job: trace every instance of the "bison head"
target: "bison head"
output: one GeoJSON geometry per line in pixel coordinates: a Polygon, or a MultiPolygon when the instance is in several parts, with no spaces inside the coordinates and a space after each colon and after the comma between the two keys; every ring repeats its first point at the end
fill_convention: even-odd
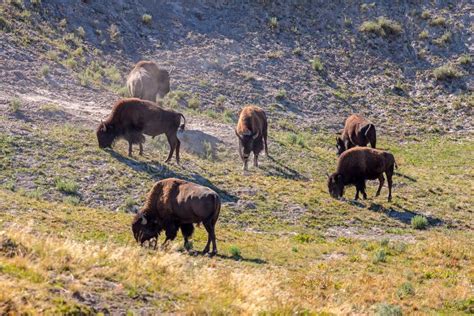
{"type": "Polygon", "coordinates": [[[146,215],[142,213],[138,213],[135,217],[132,226],[132,231],[135,239],[138,243],[143,244],[144,242],[153,238],[157,238],[160,233],[162,228],[159,222],[153,221],[151,219],[147,219],[146,215]]]}
{"type": "Polygon", "coordinates": [[[101,122],[101,123],[97,129],[96,132],[97,137],[99,146],[100,148],[104,148],[111,147],[114,141],[115,137],[115,133],[114,126],[109,124],[109,125],[104,124],[106,123],[101,122]]]}
{"type": "Polygon", "coordinates": [[[239,151],[240,155],[244,162],[248,161],[250,154],[254,148],[254,143],[259,136],[259,132],[253,133],[249,132],[245,134],[239,134],[236,129],[235,131],[236,135],[239,139],[239,151]]]}
{"type": "Polygon", "coordinates": [[[342,154],[346,149],[345,143],[344,142],[340,136],[336,137],[336,141],[337,153],[338,156],[342,154]]]}
{"type": "Polygon", "coordinates": [[[344,193],[344,187],[343,176],[340,174],[335,173],[329,176],[328,177],[328,188],[330,195],[334,198],[338,199],[342,197],[344,193]]]}

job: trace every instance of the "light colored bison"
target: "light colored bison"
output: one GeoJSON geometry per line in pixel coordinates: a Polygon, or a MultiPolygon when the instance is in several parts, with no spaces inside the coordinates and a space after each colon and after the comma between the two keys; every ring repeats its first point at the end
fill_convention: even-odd
{"type": "Polygon", "coordinates": [[[135,98],[127,98],[119,101],[114,105],[111,113],[107,119],[99,125],[96,132],[99,145],[100,148],[111,147],[116,139],[123,138],[129,142],[129,156],[132,156],[132,144],[139,144],[141,156],[143,153],[143,144],[145,140],[144,134],[151,136],[165,134],[168,140],[170,147],[170,151],[166,162],[169,162],[176,149],[176,160],[179,165],[179,158],[180,142],[177,136],[178,129],[184,130],[185,126],[185,117],[180,113],[170,110],[165,109],[152,102],[135,98]],[[180,124],[183,117],[184,123],[180,124]]]}
{"type": "Polygon", "coordinates": [[[336,172],[328,177],[328,190],[332,197],[339,198],[343,196],[345,185],[355,185],[356,189],[356,194],[355,199],[357,200],[361,191],[364,199],[368,198],[365,191],[365,181],[370,180],[379,179],[379,185],[376,196],[378,196],[384,183],[384,178],[383,173],[386,173],[389,192],[388,201],[391,201],[392,197],[391,193],[392,189],[392,178],[396,164],[394,156],[390,153],[385,151],[364,147],[355,147],[344,152],[339,158],[336,172]]]}
{"type": "Polygon", "coordinates": [[[165,230],[166,238],[163,244],[164,245],[170,240],[174,240],[177,234],[178,229],[181,229],[184,239],[184,245],[187,246],[188,238],[192,236],[194,229],[193,224],[202,222],[208,234],[208,241],[202,253],[209,253],[211,241],[212,243],[212,250],[211,255],[215,255],[217,251],[215,231],[215,226],[220,212],[221,202],[218,194],[209,188],[190,182],[174,178],[169,178],[157,182],[148,194],[146,202],[143,208],[138,212],[133,221],[132,226],[132,230],[135,240],[142,244],[146,241],[158,237],[161,231],[165,230]]]}
{"type": "Polygon", "coordinates": [[[243,108],[239,116],[239,120],[235,129],[235,133],[239,140],[239,152],[244,164],[242,169],[247,170],[248,160],[251,152],[254,152],[254,166],[258,168],[258,156],[264,147],[265,148],[265,152],[268,157],[267,134],[268,124],[265,112],[259,107],[252,105],[248,105],[243,108]]]}
{"type": "Polygon", "coordinates": [[[149,61],[141,61],[137,63],[128,76],[127,81],[127,85],[130,96],[154,102],[156,102],[156,98],[157,94],[162,99],[170,90],[170,76],[167,70],[159,69],[156,63],[149,61]]]}
{"type": "Polygon", "coordinates": [[[340,155],[345,151],[353,147],[358,146],[366,146],[369,142],[372,148],[376,148],[376,132],[375,125],[369,121],[365,118],[357,114],[353,114],[346,119],[344,128],[342,131],[342,135],[336,138],[337,146],[337,154],[340,155]]]}

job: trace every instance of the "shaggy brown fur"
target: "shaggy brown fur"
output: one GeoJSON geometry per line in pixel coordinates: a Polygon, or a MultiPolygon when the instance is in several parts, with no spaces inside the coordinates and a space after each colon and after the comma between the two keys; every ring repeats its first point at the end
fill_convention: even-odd
{"type": "Polygon", "coordinates": [[[213,248],[211,255],[217,254],[217,250],[215,232],[215,227],[219,214],[221,206],[219,195],[211,189],[197,184],[174,178],[169,178],[157,182],[148,195],[145,205],[135,217],[131,227],[136,241],[142,244],[146,241],[153,238],[157,238],[162,230],[165,230],[166,236],[165,244],[176,237],[178,229],[181,228],[185,242],[185,248],[194,230],[193,223],[198,223],[202,222],[208,234],[208,241],[202,253],[209,252],[211,241],[213,248]]]}
{"type": "Polygon", "coordinates": [[[116,138],[125,138],[129,143],[129,156],[132,156],[132,144],[139,144],[140,150],[140,155],[144,154],[142,145],[145,140],[144,134],[152,136],[165,134],[168,140],[170,147],[169,155],[166,161],[167,162],[171,159],[174,151],[176,150],[176,159],[179,164],[179,158],[180,142],[177,137],[177,132],[178,128],[184,129],[185,125],[185,119],[182,114],[174,111],[165,109],[152,102],[135,98],[121,99],[115,104],[111,113],[105,122],[101,122],[96,132],[99,145],[100,148],[111,147],[116,138]],[[180,127],[181,118],[183,118],[184,122],[180,127]]]}
{"type": "Polygon", "coordinates": [[[264,147],[266,155],[268,156],[267,135],[268,124],[265,112],[260,107],[249,105],[243,108],[240,114],[238,122],[235,131],[236,135],[239,140],[239,153],[244,163],[243,169],[247,171],[248,160],[251,152],[254,152],[254,166],[258,168],[258,155],[264,147]]]}
{"type": "Polygon", "coordinates": [[[379,179],[379,185],[376,196],[378,196],[384,183],[384,178],[383,173],[386,173],[389,191],[388,200],[391,202],[392,178],[396,164],[394,156],[389,152],[363,147],[355,147],[344,152],[339,158],[336,172],[329,176],[328,181],[328,188],[331,195],[335,198],[339,198],[343,196],[344,192],[344,186],[352,184],[356,186],[356,194],[355,199],[357,200],[361,191],[364,199],[368,198],[365,191],[365,180],[370,180],[379,179]]]}
{"type": "Polygon", "coordinates": [[[167,70],[160,69],[156,63],[149,61],[141,61],[137,63],[128,76],[127,81],[127,86],[131,97],[135,97],[149,101],[156,102],[156,98],[157,94],[162,99],[170,90],[170,76],[167,70]]]}
{"type": "Polygon", "coordinates": [[[376,148],[376,132],[375,125],[363,117],[357,114],[353,114],[346,119],[345,124],[341,137],[338,136],[336,139],[337,145],[337,152],[340,156],[344,151],[356,146],[366,146],[370,142],[372,148],[376,148]]]}

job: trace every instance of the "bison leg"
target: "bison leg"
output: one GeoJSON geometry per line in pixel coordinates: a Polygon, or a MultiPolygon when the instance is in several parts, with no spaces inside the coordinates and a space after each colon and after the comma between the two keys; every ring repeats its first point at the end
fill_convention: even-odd
{"type": "Polygon", "coordinates": [[[189,250],[189,237],[191,237],[194,231],[194,227],[193,224],[181,224],[180,228],[184,238],[184,248],[189,250]]]}
{"type": "Polygon", "coordinates": [[[379,196],[384,183],[384,178],[383,174],[380,174],[379,179],[378,177],[379,181],[379,185],[378,189],[376,193],[376,196],[379,196]]]}
{"type": "Polygon", "coordinates": [[[178,166],[180,163],[180,141],[181,140],[177,139],[176,150],[176,159],[178,166]]]}
{"type": "Polygon", "coordinates": [[[248,159],[244,159],[243,164],[243,170],[246,171],[248,170],[248,159]]]}
{"type": "Polygon", "coordinates": [[[132,157],[132,141],[130,140],[128,141],[129,143],[128,156],[131,157],[132,157]]]}
{"type": "Polygon", "coordinates": [[[215,222],[212,221],[212,219],[208,219],[210,220],[206,220],[203,224],[205,228],[208,233],[208,240],[206,245],[203,251],[203,255],[204,254],[209,252],[210,245],[212,241],[212,251],[209,256],[215,256],[213,255],[217,254],[217,249],[215,233],[215,222]]]}
{"type": "Polygon", "coordinates": [[[258,154],[254,153],[254,167],[258,168],[258,154]]]}
{"type": "Polygon", "coordinates": [[[169,240],[173,240],[175,239],[177,235],[178,227],[173,223],[167,223],[166,225],[165,232],[166,238],[162,245],[162,247],[165,247],[167,244],[169,240]]]}
{"type": "Polygon", "coordinates": [[[392,187],[392,178],[394,170],[394,166],[393,165],[389,167],[389,168],[386,172],[387,179],[389,192],[388,198],[388,202],[391,202],[392,198],[392,193],[391,195],[392,187]]]}
{"type": "Polygon", "coordinates": [[[139,155],[142,156],[143,154],[143,145],[140,141],[139,146],[139,155]]]}
{"type": "Polygon", "coordinates": [[[263,134],[264,143],[265,147],[265,154],[268,158],[269,154],[268,151],[267,138],[267,134],[266,129],[263,134]]]}
{"type": "Polygon", "coordinates": [[[364,199],[368,198],[367,197],[365,190],[365,181],[361,180],[363,181],[359,181],[355,186],[356,186],[356,193],[355,200],[358,200],[359,196],[359,192],[361,192],[364,199]]]}
{"type": "Polygon", "coordinates": [[[165,163],[168,163],[171,159],[175,150],[178,141],[179,141],[176,135],[177,134],[166,134],[168,142],[170,147],[170,151],[165,163]]]}

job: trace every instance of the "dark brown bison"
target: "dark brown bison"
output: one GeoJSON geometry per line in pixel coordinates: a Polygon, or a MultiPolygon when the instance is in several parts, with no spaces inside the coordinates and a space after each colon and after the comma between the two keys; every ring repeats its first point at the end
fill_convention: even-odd
{"type": "Polygon", "coordinates": [[[132,230],[136,241],[142,244],[146,241],[158,237],[161,231],[165,230],[166,238],[163,245],[176,237],[178,229],[181,229],[185,242],[184,241],[185,248],[194,230],[193,223],[198,223],[202,222],[208,234],[208,241],[202,253],[209,253],[211,241],[213,248],[211,255],[217,254],[217,250],[215,232],[215,225],[218,218],[221,206],[219,195],[209,188],[197,184],[174,178],[169,178],[157,182],[149,193],[145,205],[138,213],[135,217],[132,224],[132,230]]]}
{"type": "Polygon", "coordinates": [[[167,110],[152,102],[135,98],[121,99],[114,105],[111,113],[107,119],[99,125],[96,132],[99,145],[100,148],[111,147],[116,139],[123,138],[129,142],[129,156],[132,156],[132,144],[139,144],[141,156],[143,153],[143,144],[145,140],[144,134],[152,136],[165,134],[168,140],[170,147],[170,151],[166,163],[171,159],[174,151],[176,150],[176,160],[179,165],[179,158],[180,142],[177,136],[178,129],[184,129],[185,126],[185,119],[183,115],[172,110],[167,110]],[[180,125],[182,117],[184,122],[180,125]]]}
{"type": "Polygon", "coordinates": [[[345,185],[355,185],[356,189],[356,194],[355,199],[357,200],[361,191],[364,199],[368,198],[365,191],[365,181],[370,180],[379,179],[379,185],[376,196],[378,196],[384,183],[384,178],[383,173],[386,173],[389,191],[388,200],[391,202],[392,178],[396,164],[394,156],[388,152],[365,147],[355,147],[344,152],[339,158],[336,172],[328,177],[328,189],[332,197],[339,198],[343,196],[345,185]]]}
{"type": "Polygon", "coordinates": [[[170,76],[168,71],[159,68],[156,63],[149,61],[141,61],[137,63],[128,76],[127,81],[127,86],[131,97],[134,97],[155,102],[157,94],[162,99],[170,90],[170,76]]]}
{"type": "Polygon", "coordinates": [[[252,151],[254,154],[254,166],[258,168],[258,156],[264,147],[266,155],[268,156],[267,135],[267,131],[268,127],[267,120],[265,113],[260,107],[249,105],[243,108],[240,114],[238,122],[236,127],[235,132],[239,140],[239,153],[244,163],[243,169],[247,170],[248,159],[252,151]]]}
{"type": "Polygon", "coordinates": [[[369,142],[372,148],[376,148],[376,132],[375,125],[363,117],[357,114],[353,114],[346,119],[344,128],[342,131],[342,135],[336,138],[337,146],[337,154],[340,155],[345,151],[353,147],[358,146],[366,146],[369,142]]]}

